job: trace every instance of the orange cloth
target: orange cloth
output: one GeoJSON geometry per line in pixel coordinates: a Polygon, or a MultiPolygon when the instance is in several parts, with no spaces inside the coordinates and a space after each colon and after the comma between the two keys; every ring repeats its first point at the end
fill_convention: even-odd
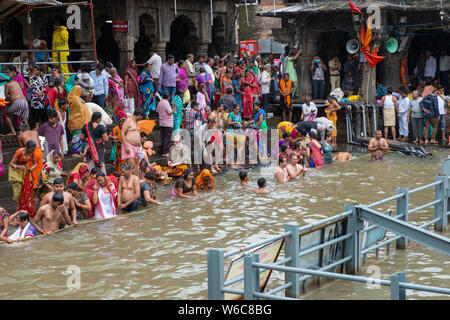
{"type": "Polygon", "coordinates": [[[203,186],[205,190],[214,189],[214,185],[215,181],[214,178],[211,173],[210,170],[206,169],[205,169],[197,176],[196,181],[196,186],[199,187],[203,186]],[[210,185],[207,182],[205,186],[205,178],[209,178],[211,182],[210,185]]]}
{"type": "MultiPolygon", "coordinates": [[[[329,112],[328,108],[326,109],[325,110],[327,117],[327,119],[333,122],[334,127],[337,128],[337,113],[335,112],[329,112]]],[[[333,138],[335,136],[337,136],[337,130],[332,130],[331,134],[332,134],[333,138]]]]}
{"type": "MultiPolygon", "coordinates": [[[[291,92],[292,84],[292,80],[290,80],[286,83],[284,79],[283,78],[280,82],[280,87],[283,94],[287,94],[290,90],[291,92]]],[[[287,107],[290,107],[291,103],[291,97],[292,96],[288,95],[284,98],[284,102],[287,107]]]]}
{"type": "Polygon", "coordinates": [[[36,147],[35,150],[34,155],[36,159],[37,166],[36,167],[32,172],[33,185],[33,189],[37,189],[38,180],[39,174],[40,174],[42,170],[44,165],[43,160],[43,155],[41,147],[36,147]]]}

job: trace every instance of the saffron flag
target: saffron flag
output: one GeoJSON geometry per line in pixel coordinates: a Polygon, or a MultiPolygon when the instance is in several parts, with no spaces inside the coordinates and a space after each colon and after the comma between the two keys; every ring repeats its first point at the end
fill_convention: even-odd
{"type": "Polygon", "coordinates": [[[401,65],[400,72],[402,84],[406,87],[406,71],[407,73],[406,65],[406,61],[408,54],[406,54],[404,58],[404,59],[401,60],[401,65]]]}
{"type": "Polygon", "coordinates": [[[359,13],[361,16],[362,14],[362,13],[360,9],[356,6],[349,0],[349,4],[352,12],[359,13]]]}
{"type": "Polygon", "coordinates": [[[378,48],[376,48],[373,54],[369,51],[365,49],[361,49],[362,52],[366,58],[371,68],[372,68],[384,59],[386,57],[380,56],[378,56],[378,48]]]}
{"type": "Polygon", "coordinates": [[[369,17],[367,24],[367,28],[364,41],[363,46],[368,47],[370,44],[372,40],[372,28],[370,16],[369,17]]]}

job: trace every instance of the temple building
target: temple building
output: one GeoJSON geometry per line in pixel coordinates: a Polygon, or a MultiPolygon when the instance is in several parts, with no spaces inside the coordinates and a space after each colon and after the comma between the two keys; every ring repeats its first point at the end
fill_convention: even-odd
{"type": "MultiPolygon", "coordinates": [[[[69,29],[69,43],[71,49],[92,49],[94,40],[92,34],[92,19],[95,26],[96,47],[99,59],[112,62],[123,71],[129,59],[134,57],[139,64],[148,60],[148,49],[153,48],[164,60],[167,54],[174,54],[177,59],[185,59],[187,53],[212,55],[217,54],[221,55],[234,50],[235,44],[236,14],[238,0],[97,0],[93,0],[93,19],[88,1],[75,3],[80,9],[80,29],[69,29]]],[[[30,1],[40,6],[28,6],[16,1],[4,0],[0,2],[1,49],[28,49],[28,38],[46,40],[50,48],[52,40],[52,24],[56,19],[66,26],[72,12],[68,12],[71,1],[34,0],[30,1]],[[31,9],[30,14],[30,35],[28,35],[27,16],[27,9],[31,9]]],[[[93,59],[85,53],[72,52],[70,60],[93,59]]],[[[3,54],[2,62],[12,58],[3,54]]]]}
{"type": "MultiPolygon", "coordinates": [[[[363,12],[364,22],[368,17],[368,13],[372,13],[373,40],[371,44],[372,48],[379,47],[379,56],[385,56],[384,60],[371,70],[366,65],[362,64],[361,78],[361,93],[364,99],[373,100],[377,81],[396,90],[403,85],[401,70],[402,62],[406,66],[405,79],[409,82],[409,75],[413,73],[421,54],[429,49],[438,61],[442,50],[448,50],[450,41],[449,23],[450,2],[437,0],[401,0],[367,1],[355,0],[351,2],[363,12]],[[389,52],[386,45],[392,37],[398,45],[398,49],[393,52],[389,52]],[[368,87],[370,92],[365,94],[368,87]]],[[[314,56],[319,55],[326,63],[334,56],[338,56],[342,64],[346,61],[348,53],[345,46],[349,40],[357,38],[361,23],[359,14],[352,13],[348,0],[285,0],[284,6],[280,7],[278,1],[275,9],[264,9],[257,12],[256,16],[269,17],[281,20],[281,28],[272,29],[272,34],[275,40],[295,48],[302,48],[303,52],[296,64],[300,86],[300,92],[299,96],[310,95],[312,90],[310,66],[314,56]]],[[[325,91],[329,93],[330,85],[327,77],[325,91]]]]}

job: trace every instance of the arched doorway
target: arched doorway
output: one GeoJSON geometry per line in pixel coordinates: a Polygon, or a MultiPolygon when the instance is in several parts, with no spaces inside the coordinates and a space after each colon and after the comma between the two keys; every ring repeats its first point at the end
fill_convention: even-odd
{"type": "Polygon", "coordinates": [[[98,23],[101,25],[100,36],[97,41],[97,51],[98,59],[104,62],[111,62],[116,68],[120,68],[120,54],[119,47],[117,43],[114,38],[112,28],[112,23],[110,18],[102,14],[102,21],[98,23]]]}
{"type": "Polygon", "coordinates": [[[185,59],[188,53],[195,53],[199,40],[197,34],[197,29],[195,25],[190,18],[184,15],[179,15],[172,23],[170,29],[170,41],[166,45],[166,56],[170,54],[174,55],[177,60],[185,59]]]}
{"type": "Polygon", "coordinates": [[[208,47],[208,55],[212,57],[215,55],[223,55],[223,54],[227,49],[227,41],[225,37],[225,26],[222,17],[216,17],[213,19],[212,34],[212,40],[208,47]]]}
{"type": "Polygon", "coordinates": [[[156,25],[155,21],[151,15],[147,14],[142,14],[139,19],[139,37],[137,41],[134,46],[134,57],[138,64],[145,63],[148,59],[148,54],[156,37],[155,33],[156,25]]]}

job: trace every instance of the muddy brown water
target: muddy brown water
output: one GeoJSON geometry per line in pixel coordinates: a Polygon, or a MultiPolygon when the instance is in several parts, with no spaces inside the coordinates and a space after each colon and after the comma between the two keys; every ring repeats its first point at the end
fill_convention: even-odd
{"type": "MultiPolygon", "coordinates": [[[[229,251],[281,233],[285,223],[294,222],[304,225],[344,212],[344,203],[371,203],[395,194],[397,187],[413,188],[433,182],[440,169],[440,161],[448,156],[448,150],[435,151],[432,159],[421,159],[390,153],[383,162],[370,163],[366,157],[345,163],[336,163],[318,170],[311,170],[305,179],[277,186],[266,168],[256,167],[249,170],[251,185],[256,186],[257,177],[266,176],[271,193],[266,196],[257,196],[244,191],[237,186],[238,172],[234,170],[216,177],[216,191],[201,193],[202,198],[198,200],[182,200],[169,197],[169,186],[158,189],[164,202],[162,206],[151,208],[148,212],[130,217],[90,224],[38,239],[11,245],[0,245],[0,288],[0,299],[207,299],[206,248],[220,248],[229,251]],[[73,266],[80,269],[80,289],[69,290],[67,286],[73,266]]],[[[381,279],[389,279],[389,275],[398,271],[406,271],[408,282],[450,288],[450,262],[444,254],[417,245],[403,251],[397,251],[392,247],[390,256],[381,248],[379,258],[369,254],[367,265],[361,271],[362,276],[373,276],[367,266],[378,266],[381,279]]],[[[344,281],[333,281],[316,290],[308,291],[302,298],[309,299],[389,299],[389,288],[369,289],[363,284],[344,281]]],[[[410,196],[410,208],[434,200],[434,188],[425,193],[417,193],[410,196]]],[[[407,290],[407,299],[448,299],[448,296],[407,290]]],[[[432,208],[411,214],[410,221],[423,222],[433,219],[432,208]]],[[[274,272],[267,287],[272,288],[285,282],[282,274],[274,272]]],[[[395,209],[395,200],[379,209],[395,209]]]]}

